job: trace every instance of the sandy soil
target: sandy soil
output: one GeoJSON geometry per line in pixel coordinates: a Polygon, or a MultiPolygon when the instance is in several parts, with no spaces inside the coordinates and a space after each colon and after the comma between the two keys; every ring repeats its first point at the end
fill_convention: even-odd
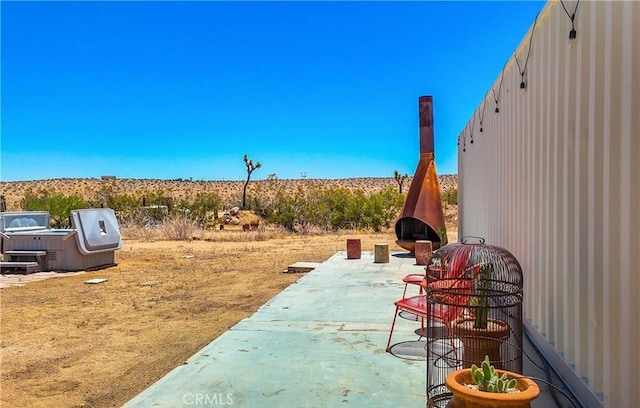
{"type": "Polygon", "coordinates": [[[284,235],[263,241],[252,241],[251,232],[243,233],[247,239],[230,242],[195,241],[189,242],[160,242],[126,241],[117,254],[118,266],[84,274],[29,283],[25,286],[1,289],[1,391],[0,404],[3,408],[18,407],[105,407],[120,406],[195,353],[241,319],[249,316],[268,300],[299,278],[299,274],[283,273],[287,266],[299,261],[322,262],[338,251],[345,250],[347,237],[362,238],[362,249],[371,251],[375,242],[389,242],[391,251],[403,251],[394,244],[395,236],[391,231],[381,234],[348,234],[305,236],[284,235]],[[91,278],[107,278],[108,282],[92,285],[83,283],[91,278]]]}

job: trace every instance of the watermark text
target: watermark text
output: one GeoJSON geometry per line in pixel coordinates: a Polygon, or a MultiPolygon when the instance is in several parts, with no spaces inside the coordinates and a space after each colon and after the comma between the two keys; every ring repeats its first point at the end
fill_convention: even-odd
{"type": "Polygon", "coordinates": [[[234,402],[232,393],[201,393],[198,392],[194,393],[188,393],[184,394],[182,400],[185,405],[190,406],[231,406],[234,402]]]}

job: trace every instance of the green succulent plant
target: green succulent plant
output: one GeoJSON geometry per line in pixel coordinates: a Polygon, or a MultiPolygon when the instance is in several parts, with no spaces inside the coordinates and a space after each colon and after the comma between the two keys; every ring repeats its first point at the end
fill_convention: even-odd
{"type": "Polygon", "coordinates": [[[491,364],[488,356],[486,356],[480,367],[474,364],[472,365],[471,370],[473,381],[477,384],[480,391],[483,391],[497,393],[508,393],[516,390],[517,379],[508,379],[506,373],[499,375],[491,364]]]}

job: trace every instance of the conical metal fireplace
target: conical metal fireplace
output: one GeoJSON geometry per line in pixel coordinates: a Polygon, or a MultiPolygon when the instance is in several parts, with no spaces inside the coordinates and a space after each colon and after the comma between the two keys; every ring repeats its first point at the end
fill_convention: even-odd
{"type": "Polygon", "coordinates": [[[396,222],[395,229],[397,239],[396,243],[401,247],[413,253],[415,249],[415,241],[420,240],[428,240],[432,242],[433,250],[447,244],[446,232],[439,185],[435,167],[434,154],[433,105],[432,96],[421,96],[419,100],[419,124],[420,146],[420,158],[403,206],[400,216],[396,222]]]}

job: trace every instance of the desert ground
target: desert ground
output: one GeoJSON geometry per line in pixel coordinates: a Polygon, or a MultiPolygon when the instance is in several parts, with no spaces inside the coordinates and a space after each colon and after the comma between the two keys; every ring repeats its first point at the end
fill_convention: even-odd
{"type": "MultiPolygon", "coordinates": [[[[164,241],[148,235],[144,240],[128,238],[127,230],[123,229],[124,247],[116,252],[117,266],[79,274],[73,274],[1,289],[0,342],[1,371],[0,407],[109,407],[120,406],[173,369],[240,320],[249,316],[280,291],[300,278],[301,274],[283,272],[294,262],[322,262],[337,252],[346,250],[346,238],[361,238],[363,251],[372,251],[375,243],[388,242],[392,251],[405,251],[395,245],[395,235],[392,230],[376,233],[357,231],[327,234],[292,234],[265,225],[254,231],[229,230],[204,232],[201,238],[188,241],[164,241]],[[98,284],[84,283],[91,278],[106,278],[106,282],[98,284]]],[[[457,212],[453,205],[445,209],[450,239],[455,241],[457,212]]],[[[0,192],[8,198],[7,183],[2,183],[0,192]]]]}

